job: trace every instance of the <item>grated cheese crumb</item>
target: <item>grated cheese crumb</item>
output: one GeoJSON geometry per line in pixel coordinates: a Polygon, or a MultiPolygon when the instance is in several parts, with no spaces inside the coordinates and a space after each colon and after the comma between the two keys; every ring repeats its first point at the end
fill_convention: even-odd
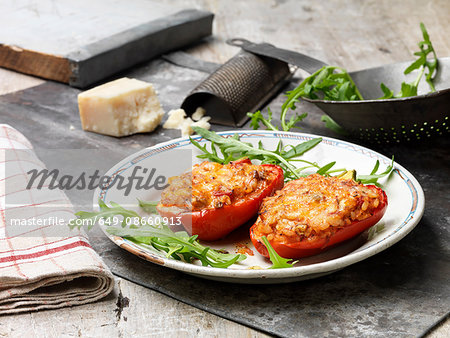
{"type": "Polygon", "coordinates": [[[192,119],[195,121],[199,121],[206,113],[206,110],[204,108],[200,107],[198,107],[192,115],[192,119]]]}
{"type": "Polygon", "coordinates": [[[164,122],[163,128],[168,129],[178,129],[180,125],[181,123],[182,125],[184,118],[185,120],[186,115],[185,111],[182,109],[176,109],[168,112],[168,118],[165,123],[164,122]]]}
{"type": "Polygon", "coordinates": [[[164,123],[163,128],[168,129],[180,129],[183,137],[192,135],[194,132],[192,128],[194,126],[203,127],[201,128],[210,129],[211,125],[208,121],[212,118],[208,116],[204,116],[206,112],[204,108],[198,107],[192,116],[192,118],[188,117],[183,109],[177,109],[169,111],[167,121],[164,123]]]}

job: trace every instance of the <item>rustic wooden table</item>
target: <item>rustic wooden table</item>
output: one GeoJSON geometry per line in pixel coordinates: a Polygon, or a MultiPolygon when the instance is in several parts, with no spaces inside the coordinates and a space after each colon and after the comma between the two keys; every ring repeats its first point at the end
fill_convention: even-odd
{"type": "MultiPolygon", "coordinates": [[[[206,9],[215,13],[214,34],[207,42],[187,50],[191,54],[208,61],[223,63],[236,53],[236,49],[225,44],[226,38],[243,37],[255,42],[266,41],[281,47],[305,53],[332,64],[340,65],[352,70],[396,62],[410,60],[413,52],[417,50],[417,43],[421,38],[419,22],[424,21],[439,56],[450,56],[450,2],[445,0],[424,1],[420,0],[397,1],[383,0],[361,1],[357,0],[345,1],[257,0],[238,1],[178,0],[165,0],[161,2],[206,9]]],[[[219,336],[239,337],[244,336],[260,337],[264,334],[189,306],[155,292],[118,278],[115,292],[105,299],[93,304],[51,311],[45,311],[2,317],[0,324],[0,336],[47,336],[51,337],[68,336],[219,336]]],[[[0,68],[0,95],[42,84],[43,80],[20,74],[0,68]]],[[[450,337],[450,325],[448,320],[432,332],[431,337],[450,337]]]]}

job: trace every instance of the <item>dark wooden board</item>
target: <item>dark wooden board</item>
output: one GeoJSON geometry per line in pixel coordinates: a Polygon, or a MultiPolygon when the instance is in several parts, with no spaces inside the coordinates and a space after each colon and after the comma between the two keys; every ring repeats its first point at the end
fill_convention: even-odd
{"type": "Polygon", "coordinates": [[[0,3],[0,66],[17,71],[69,84],[75,87],[84,88],[100,81],[118,72],[167,52],[189,45],[211,34],[212,28],[213,14],[206,11],[163,5],[155,1],[134,0],[130,1],[118,1],[98,0],[94,2],[85,0],[79,1],[62,0],[53,3],[53,7],[47,8],[45,1],[40,5],[29,3],[23,7],[19,2],[9,2],[0,3]]]}

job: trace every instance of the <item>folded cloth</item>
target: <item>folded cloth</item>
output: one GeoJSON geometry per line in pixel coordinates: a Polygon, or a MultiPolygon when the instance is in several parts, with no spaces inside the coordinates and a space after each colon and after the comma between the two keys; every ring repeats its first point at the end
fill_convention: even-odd
{"type": "Polygon", "coordinates": [[[67,221],[74,217],[71,203],[62,191],[31,187],[27,187],[28,179],[27,172],[28,168],[46,168],[36,156],[30,143],[21,133],[9,126],[0,124],[0,314],[21,312],[70,306],[92,302],[108,295],[114,289],[114,277],[97,253],[93,250],[83,232],[70,230],[67,224],[38,222],[25,222],[37,217],[45,217],[49,220],[63,219],[67,221]],[[11,226],[11,219],[22,219],[18,226],[11,226]],[[10,204],[15,201],[20,201],[20,203],[10,204]]]}

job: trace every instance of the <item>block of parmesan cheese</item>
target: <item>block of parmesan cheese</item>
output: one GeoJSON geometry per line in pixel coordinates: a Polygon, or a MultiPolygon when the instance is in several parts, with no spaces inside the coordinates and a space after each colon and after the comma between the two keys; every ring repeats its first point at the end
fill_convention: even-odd
{"type": "Polygon", "coordinates": [[[151,132],[159,125],[164,114],[157,96],[152,84],[139,80],[127,78],[123,78],[107,83],[78,94],[78,102],[81,121],[84,130],[117,137],[129,135],[136,133],[151,132]]]}

